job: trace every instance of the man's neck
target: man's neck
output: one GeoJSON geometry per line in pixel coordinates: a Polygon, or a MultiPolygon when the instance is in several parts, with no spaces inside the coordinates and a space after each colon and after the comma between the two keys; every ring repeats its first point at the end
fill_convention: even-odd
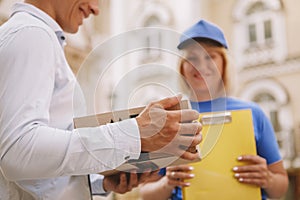
{"type": "Polygon", "coordinates": [[[45,0],[41,1],[37,0],[25,0],[24,2],[32,5],[38,8],[46,13],[52,18],[55,20],[56,16],[50,1],[45,0]]]}

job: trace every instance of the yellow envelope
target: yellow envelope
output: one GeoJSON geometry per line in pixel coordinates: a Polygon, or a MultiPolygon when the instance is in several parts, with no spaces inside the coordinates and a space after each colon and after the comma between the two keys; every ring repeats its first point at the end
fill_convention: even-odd
{"type": "Polygon", "coordinates": [[[201,155],[202,161],[190,164],[194,169],[195,178],[188,180],[192,185],[189,187],[183,188],[183,194],[184,200],[237,200],[241,199],[246,200],[260,200],[261,196],[260,187],[239,183],[235,177],[232,168],[235,166],[246,164],[246,163],[236,161],[238,156],[246,154],[256,155],[256,149],[251,110],[234,110],[215,113],[202,113],[199,118],[203,125],[203,140],[200,144],[201,155]]]}

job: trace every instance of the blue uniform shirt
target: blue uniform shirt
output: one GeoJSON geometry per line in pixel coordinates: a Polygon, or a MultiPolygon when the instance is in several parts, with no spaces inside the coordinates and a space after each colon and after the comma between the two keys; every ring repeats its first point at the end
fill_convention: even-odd
{"type": "MultiPolygon", "coordinates": [[[[256,103],[244,101],[238,99],[226,97],[224,98],[219,98],[211,101],[195,102],[191,102],[192,108],[199,111],[200,113],[207,112],[214,112],[228,110],[232,110],[251,109],[252,111],[253,123],[256,143],[256,147],[258,155],[266,159],[268,165],[279,161],[282,159],[280,154],[278,145],[274,131],[272,125],[267,117],[262,110],[256,103]]],[[[182,196],[181,189],[179,188],[175,188],[172,194],[171,200],[181,200],[182,196]]],[[[266,192],[262,188],[262,198],[263,200],[267,198],[266,192]]],[[[160,173],[165,174],[165,169],[161,169],[160,173]]]]}

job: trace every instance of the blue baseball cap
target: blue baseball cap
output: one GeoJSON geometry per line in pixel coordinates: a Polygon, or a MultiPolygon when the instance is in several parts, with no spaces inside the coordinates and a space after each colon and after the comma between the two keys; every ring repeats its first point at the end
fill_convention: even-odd
{"type": "Polygon", "coordinates": [[[227,49],[228,49],[227,41],[226,40],[223,32],[219,27],[212,23],[205,20],[201,20],[195,24],[185,31],[184,30],[183,34],[180,38],[180,42],[178,46],[176,47],[179,49],[183,49],[185,45],[192,41],[194,39],[200,38],[209,39],[214,41],[218,43],[227,49]]]}

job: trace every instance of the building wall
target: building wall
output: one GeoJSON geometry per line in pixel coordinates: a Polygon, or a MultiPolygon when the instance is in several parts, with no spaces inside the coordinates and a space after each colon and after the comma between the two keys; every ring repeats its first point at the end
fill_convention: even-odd
{"type": "MultiPolygon", "coordinates": [[[[73,71],[78,77],[82,86],[89,94],[87,96],[88,108],[90,112],[102,112],[117,108],[122,108],[129,105],[126,93],[115,91],[115,85],[127,74],[143,64],[150,64],[153,60],[141,62],[139,57],[135,58],[138,54],[130,53],[120,58],[116,58],[115,66],[110,64],[109,58],[114,58],[114,49],[101,50],[110,42],[114,41],[122,34],[144,26],[147,19],[153,15],[160,19],[159,27],[170,29],[178,34],[201,18],[205,18],[219,25],[224,31],[229,43],[229,52],[236,61],[239,54],[237,47],[245,35],[237,35],[237,20],[234,16],[237,6],[242,2],[238,0],[162,0],[100,0],[100,15],[89,19],[76,35],[68,35],[68,45],[66,49],[66,54],[73,71]],[[100,87],[94,88],[89,86],[99,81],[100,87]]],[[[278,94],[285,93],[287,103],[280,107],[284,124],[290,124],[291,130],[286,135],[288,139],[285,144],[283,152],[289,156],[285,157],[291,180],[290,190],[286,199],[300,199],[299,183],[300,155],[300,116],[298,112],[300,108],[300,96],[298,90],[300,75],[300,48],[299,41],[300,29],[299,22],[300,14],[298,10],[300,6],[300,0],[281,0],[282,10],[285,27],[282,39],[286,41],[286,56],[281,60],[244,68],[243,61],[234,63],[236,67],[236,95],[244,99],[250,93],[261,89],[261,83],[268,83],[267,87],[276,90],[278,94]]],[[[137,85],[143,83],[142,79],[148,79],[154,82],[171,81],[169,74],[162,71],[145,76],[137,73],[132,80],[125,82],[121,90],[125,91],[129,88],[133,88],[137,85]]],[[[133,100],[130,105],[140,104],[168,94],[168,92],[151,87],[147,89],[146,93],[139,93],[144,98],[133,100]]],[[[5,21],[9,15],[9,7],[19,0],[1,0],[0,5],[0,23],[5,21]]],[[[138,188],[132,192],[124,195],[111,194],[107,199],[138,199],[138,188]]],[[[165,58],[161,58],[155,61],[170,66],[175,71],[177,66],[173,56],[167,55],[165,58]]],[[[116,47],[127,47],[138,38],[131,38],[116,47]]]]}
{"type": "Polygon", "coordinates": [[[300,49],[298,44],[300,44],[299,40],[300,28],[297,24],[299,24],[299,16],[300,14],[298,9],[300,5],[300,2],[296,0],[290,0],[286,1],[281,1],[283,2],[286,19],[286,27],[288,42],[289,57],[293,58],[295,57],[299,57],[300,53],[300,49]]]}

